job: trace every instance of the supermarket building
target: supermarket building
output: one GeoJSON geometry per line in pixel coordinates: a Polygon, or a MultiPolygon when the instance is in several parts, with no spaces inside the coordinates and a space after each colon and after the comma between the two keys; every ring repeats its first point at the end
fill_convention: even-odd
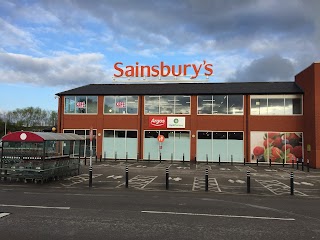
{"type": "MultiPolygon", "coordinates": [[[[182,83],[140,84],[92,84],[58,93],[59,98],[58,117],[58,132],[74,133],[88,137],[91,127],[95,136],[93,142],[95,155],[110,159],[136,159],[151,160],[196,161],[223,162],[256,163],[254,162],[292,163],[300,159],[309,160],[312,168],[320,168],[320,63],[314,63],[295,76],[295,81],[289,82],[254,82],[232,83],[182,83]]],[[[89,155],[89,139],[81,143],[85,150],[80,154],[84,157],[89,155]]]]}

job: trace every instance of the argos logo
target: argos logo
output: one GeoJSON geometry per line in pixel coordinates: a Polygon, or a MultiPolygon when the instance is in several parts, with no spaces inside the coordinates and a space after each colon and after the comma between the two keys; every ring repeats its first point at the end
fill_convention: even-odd
{"type": "Polygon", "coordinates": [[[178,77],[183,76],[187,76],[187,71],[192,72],[190,79],[194,79],[198,77],[202,69],[205,76],[209,76],[213,75],[213,64],[208,63],[204,60],[200,65],[194,64],[172,65],[166,65],[162,60],[159,65],[147,66],[140,66],[138,61],[135,66],[131,66],[131,65],[123,67],[123,62],[116,62],[114,65],[114,69],[118,72],[114,74],[114,77],[157,77],[161,76],[162,77],[173,76],[178,77]]]}
{"type": "Polygon", "coordinates": [[[149,120],[149,127],[154,128],[166,127],[166,117],[151,117],[150,115],[149,120]]]}

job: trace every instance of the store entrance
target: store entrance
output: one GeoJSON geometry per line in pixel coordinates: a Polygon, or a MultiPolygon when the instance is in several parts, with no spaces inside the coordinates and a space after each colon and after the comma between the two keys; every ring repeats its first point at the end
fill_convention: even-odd
{"type": "Polygon", "coordinates": [[[186,161],[190,161],[190,131],[145,131],[144,136],[144,152],[143,159],[148,160],[159,160],[161,154],[161,160],[165,160],[182,161],[183,159],[186,161]],[[163,142],[159,141],[159,135],[162,135],[164,137],[163,142]]]}

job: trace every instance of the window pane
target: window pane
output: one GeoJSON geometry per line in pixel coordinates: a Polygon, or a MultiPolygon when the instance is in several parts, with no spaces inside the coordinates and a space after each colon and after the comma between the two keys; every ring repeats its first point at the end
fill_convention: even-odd
{"type": "Polygon", "coordinates": [[[76,96],[76,113],[86,113],[86,96],[76,96]]]}
{"type": "Polygon", "coordinates": [[[67,133],[74,133],[74,130],[65,130],[62,132],[67,133]]]}
{"type": "Polygon", "coordinates": [[[213,132],[213,139],[227,139],[227,132],[213,132]]]}
{"type": "Polygon", "coordinates": [[[113,138],[114,136],[114,131],[112,130],[104,130],[104,137],[107,138],[113,138]]]}
{"type": "Polygon", "coordinates": [[[267,110],[267,97],[263,97],[259,98],[252,98],[251,101],[251,115],[266,115],[268,114],[267,110]]]}
{"type": "Polygon", "coordinates": [[[268,115],[284,115],[284,98],[269,98],[268,96],[268,115]]]}
{"type": "Polygon", "coordinates": [[[228,132],[228,139],[239,140],[243,140],[243,133],[241,132],[228,132]]]}
{"type": "Polygon", "coordinates": [[[157,138],[159,134],[157,131],[145,131],[145,138],[157,138]]]}
{"type": "Polygon", "coordinates": [[[83,135],[84,137],[85,133],[85,130],[75,130],[75,134],[79,135],[83,135]]]}
{"type": "Polygon", "coordinates": [[[125,138],[125,131],[115,131],[115,138],[125,138]]]}
{"type": "Polygon", "coordinates": [[[98,97],[96,96],[87,96],[87,113],[97,113],[97,107],[98,97]]]}
{"type": "Polygon", "coordinates": [[[138,96],[127,96],[127,113],[130,114],[137,114],[138,112],[138,96]]]}
{"type": "Polygon", "coordinates": [[[243,96],[241,95],[229,95],[228,98],[228,114],[243,114],[243,96]]]}
{"type": "Polygon", "coordinates": [[[137,138],[137,131],[127,131],[127,138],[137,138]]]}
{"type": "Polygon", "coordinates": [[[104,99],[104,113],[107,114],[111,114],[115,113],[115,97],[113,96],[105,96],[104,99]]]}
{"type": "Polygon", "coordinates": [[[65,113],[75,113],[75,97],[73,96],[65,96],[65,113]]]}
{"type": "Polygon", "coordinates": [[[145,114],[159,114],[159,96],[145,96],[144,99],[145,110],[145,114]]]}
{"type": "Polygon", "coordinates": [[[297,98],[290,97],[289,98],[285,98],[285,114],[287,115],[298,114],[302,114],[302,108],[301,97],[295,97],[297,98]]]}
{"type": "Polygon", "coordinates": [[[115,113],[121,114],[125,114],[126,112],[126,97],[124,96],[116,96],[115,99],[116,100],[115,105],[115,113]]]}
{"type": "Polygon", "coordinates": [[[160,96],[160,114],[173,114],[174,112],[174,96],[160,96]]]}
{"type": "Polygon", "coordinates": [[[175,96],[175,114],[190,114],[190,96],[175,96]]]}
{"type": "Polygon", "coordinates": [[[213,98],[213,109],[212,114],[227,114],[227,95],[223,96],[224,95],[214,95],[213,98]]]}
{"type": "Polygon", "coordinates": [[[212,139],[212,132],[198,132],[198,139],[212,139]]]}
{"type": "Polygon", "coordinates": [[[198,96],[198,114],[212,114],[212,98],[211,94],[210,96],[201,95],[203,96],[198,96]]]}

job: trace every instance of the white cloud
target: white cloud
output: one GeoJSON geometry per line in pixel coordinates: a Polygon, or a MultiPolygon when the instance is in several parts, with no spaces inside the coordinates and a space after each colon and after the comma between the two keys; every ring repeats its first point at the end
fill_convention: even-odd
{"type": "Polygon", "coordinates": [[[42,86],[57,86],[61,85],[70,86],[78,86],[93,83],[101,83],[111,81],[111,72],[105,69],[105,68],[101,63],[105,57],[99,53],[85,53],[74,55],[62,53],[58,53],[57,56],[44,58],[38,58],[20,54],[6,53],[0,53],[0,82],[7,83],[13,83],[17,84],[22,83],[27,83],[42,86]]]}

